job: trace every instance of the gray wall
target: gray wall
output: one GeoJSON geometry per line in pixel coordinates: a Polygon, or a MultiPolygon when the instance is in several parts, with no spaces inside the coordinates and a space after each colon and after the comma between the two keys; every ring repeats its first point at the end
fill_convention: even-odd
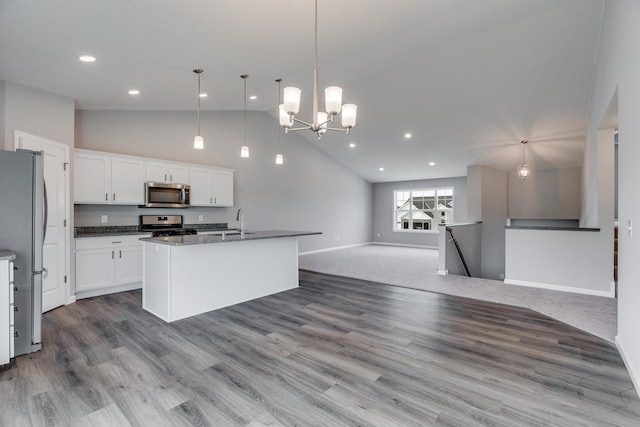
{"type": "Polygon", "coordinates": [[[470,222],[482,221],[481,264],[481,270],[480,277],[499,280],[504,277],[505,265],[505,229],[507,214],[507,172],[484,166],[469,166],[468,171],[469,204],[470,222]]]}
{"type": "Polygon", "coordinates": [[[70,98],[15,83],[8,81],[4,81],[3,115],[2,132],[0,136],[3,140],[0,145],[9,150],[14,149],[14,131],[18,130],[24,132],[73,147],[74,143],[74,100],[70,98]]]}
{"type": "MultiPolygon", "coordinates": [[[[197,214],[204,214],[206,222],[226,222],[235,227],[235,209],[243,208],[246,229],[287,229],[321,231],[323,235],[300,238],[300,252],[367,242],[371,240],[371,221],[372,191],[371,184],[349,171],[294,133],[282,136],[282,150],[286,163],[280,167],[274,164],[277,145],[277,124],[274,118],[265,112],[247,112],[247,141],[251,151],[250,159],[241,159],[239,153],[243,140],[243,112],[214,112],[206,111],[201,113],[201,132],[205,140],[205,151],[193,150],[192,143],[196,128],[195,111],[112,111],[82,110],[76,112],[76,147],[81,148],[231,168],[235,169],[234,208],[195,208],[174,211],[185,216],[186,222],[197,222],[197,214]]],[[[106,214],[115,221],[109,224],[138,224],[138,215],[157,211],[128,207],[75,206],[78,225],[99,225],[100,215],[106,214]]],[[[166,214],[174,210],[161,210],[166,214]]]]}
{"type": "Polygon", "coordinates": [[[378,183],[373,184],[373,242],[438,247],[438,232],[437,228],[432,232],[394,232],[394,190],[407,190],[450,187],[454,187],[454,222],[467,222],[467,181],[465,177],[394,182],[378,183]]]}
{"type": "Polygon", "coordinates": [[[515,169],[508,172],[508,199],[507,214],[509,218],[554,219],[580,219],[582,202],[581,193],[582,168],[570,168],[539,170],[534,169],[527,181],[519,178],[515,169]]]}

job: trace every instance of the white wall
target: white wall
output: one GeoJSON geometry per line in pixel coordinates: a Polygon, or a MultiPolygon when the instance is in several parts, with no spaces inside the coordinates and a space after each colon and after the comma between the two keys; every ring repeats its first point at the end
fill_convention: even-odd
{"type": "MultiPolygon", "coordinates": [[[[640,2],[633,0],[606,0],[592,103],[589,119],[589,133],[586,148],[587,156],[593,157],[598,155],[597,132],[617,90],[618,97],[619,159],[619,221],[621,228],[619,236],[618,303],[618,331],[617,342],[633,378],[638,392],[640,385],[640,335],[637,330],[640,319],[638,304],[640,300],[640,262],[640,234],[636,231],[631,237],[625,230],[628,221],[640,225],[640,199],[637,186],[640,181],[640,168],[636,167],[640,155],[640,119],[640,58],[637,47],[640,36],[640,2]]],[[[587,194],[593,194],[598,186],[591,177],[596,171],[588,171],[587,194]]],[[[594,207],[598,204],[591,202],[583,220],[587,223],[593,223],[594,207]]]]}
{"type": "Polygon", "coordinates": [[[373,184],[373,242],[438,247],[438,231],[437,227],[431,232],[411,232],[407,231],[397,232],[393,231],[394,223],[394,190],[412,190],[428,188],[439,188],[454,187],[454,222],[467,222],[467,181],[465,177],[457,177],[455,178],[431,179],[423,180],[379,183],[373,184]]]}
{"type": "Polygon", "coordinates": [[[509,218],[540,219],[577,219],[581,217],[582,168],[561,168],[555,169],[534,170],[527,180],[520,179],[515,169],[508,172],[508,181],[507,214],[509,218]]]}
{"type": "MultiPolygon", "coordinates": [[[[274,118],[265,112],[247,112],[247,140],[251,153],[250,159],[241,159],[239,153],[243,140],[243,112],[214,112],[206,111],[201,113],[201,132],[205,140],[205,150],[201,151],[191,148],[196,127],[195,111],[76,111],[76,147],[111,152],[232,168],[235,169],[235,208],[191,208],[174,212],[186,215],[186,222],[196,222],[198,213],[204,213],[206,222],[226,222],[235,227],[235,209],[243,208],[246,229],[287,229],[321,231],[323,235],[300,238],[300,252],[367,242],[371,239],[371,221],[372,193],[371,184],[349,171],[294,133],[282,136],[282,150],[285,156],[285,164],[281,166],[274,165],[277,143],[278,125],[274,118]]],[[[136,207],[97,207],[77,206],[76,219],[83,225],[99,225],[100,214],[112,215],[119,223],[138,224],[138,215],[154,212],[136,207]]]]}

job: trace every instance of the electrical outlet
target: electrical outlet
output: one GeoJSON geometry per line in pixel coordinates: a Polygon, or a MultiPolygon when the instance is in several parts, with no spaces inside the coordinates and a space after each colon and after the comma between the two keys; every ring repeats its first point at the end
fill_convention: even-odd
{"type": "Polygon", "coordinates": [[[203,222],[203,215],[198,215],[198,220],[199,222],[203,222]]]}
{"type": "Polygon", "coordinates": [[[101,222],[102,224],[106,224],[108,222],[108,218],[107,215],[102,215],[101,218],[101,222]]]}
{"type": "Polygon", "coordinates": [[[629,238],[630,237],[632,237],[632,220],[628,220],[628,224],[627,229],[629,238]]]}
{"type": "Polygon", "coordinates": [[[339,241],[340,237],[339,239],[339,235],[335,235],[334,238],[335,241],[339,241]]]}
{"type": "Polygon", "coordinates": [[[502,272],[499,276],[500,279],[504,279],[505,278],[505,274],[503,273],[502,272]]]}

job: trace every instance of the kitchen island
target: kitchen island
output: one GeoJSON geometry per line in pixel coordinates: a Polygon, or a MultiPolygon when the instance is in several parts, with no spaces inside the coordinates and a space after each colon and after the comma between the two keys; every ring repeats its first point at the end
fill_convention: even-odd
{"type": "Polygon", "coordinates": [[[291,231],[263,231],[232,234],[212,235],[188,235],[144,238],[140,239],[143,243],[143,308],[164,320],[170,322],[298,287],[298,237],[322,234],[318,232],[291,231]]]}

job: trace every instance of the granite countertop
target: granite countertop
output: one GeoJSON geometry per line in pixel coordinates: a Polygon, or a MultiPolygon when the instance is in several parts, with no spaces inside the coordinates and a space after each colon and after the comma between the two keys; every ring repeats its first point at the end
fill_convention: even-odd
{"type": "Polygon", "coordinates": [[[544,230],[567,231],[574,231],[595,232],[599,232],[601,228],[591,228],[571,227],[549,226],[530,226],[532,225],[527,226],[521,225],[523,226],[505,226],[505,229],[511,229],[534,230],[544,230]]]}
{"type": "Polygon", "coordinates": [[[244,237],[240,233],[234,232],[224,235],[195,235],[173,236],[160,237],[140,238],[145,242],[162,244],[174,246],[192,245],[218,243],[233,242],[266,239],[292,237],[315,235],[321,235],[321,232],[297,231],[276,230],[272,231],[267,231],[245,232],[244,237]]]}
{"type": "Polygon", "coordinates": [[[15,252],[8,250],[0,250],[0,260],[8,260],[10,261],[15,259],[17,257],[16,256],[15,252]]]}
{"type": "MultiPolygon", "coordinates": [[[[74,227],[74,238],[97,237],[101,237],[121,235],[147,235],[152,233],[149,231],[140,231],[139,226],[135,225],[129,225],[125,226],[103,226],[81,227],[74,227]]],[[[200,223],[196,224],[184,224],[182,228],[192,228],[202,232],[211,231],[230,231],[227,223],[200,223]]]]}

